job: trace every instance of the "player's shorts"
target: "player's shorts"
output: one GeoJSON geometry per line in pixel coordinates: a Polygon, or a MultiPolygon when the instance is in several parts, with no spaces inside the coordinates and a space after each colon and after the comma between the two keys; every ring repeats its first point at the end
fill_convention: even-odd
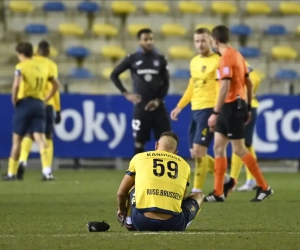
{"type": "Polygon", "coordinates": [[[130,199],[132,208],[131,213],[131,219],[134,227],[139,231],[156,231],[154,232],[161,231],[185,231],[188,225],[194,220],[198,213],[200,209],[197,201],[191,198],[185,199],[182,203],[182,212],[178,215],[174,215],[170,219],[166,220],[156,220],[148,218],[141,212],[135,207],[135,188],[130,193],[130,199]]]}
{"type": "Polygon", "coordinates": [[[45,111],[45,107],[44,102],[38,99],[32,98],[28,97],[30,98],[25,98],[20,100],[17,104],[15,110],[13,121],[13,132],[18,135],[23,136],[29,131],[38,133],[44,133],[45,131],[45,118],[46,116],[45,111]]]}
{"type": "Polygon", "coordinates": [[[47,105],[46,108],[46,122],[45,133],[48,134],[52,134],[54,130],[54,125],[56,113],[52,105],[47,105]]]}
{"type": "Polygon", "coordinates": [[[236,100],[236,101],[229,103],[225,103],[222,108],[218,117],[217,120],[215,131],[216,132],[220,133],[226,136],[230,139],[241,139],[245,138],[245,123],[247,119],[247,116],[248,112],[246,102],[243,100],[236,100]]]}
{"type": "Polygon", "coordinates": [[[257,116],[257,108],[252,108],[251,110],[251,114],[252,114],[250,123],[247,124],[245,128],[245,143],[246,147],[248,147],[252,146],[253,140],[253,135],[255,127],[257,116]]]}
{"type": "Polygon", "coordinates": [[[202,145],[203,146],[208,147],[213,139],[214,134],[210,132],[208,125],[208,120],[211,114],[212,114],[213,108],[206,108],[208,109],[197,110],[193,110],[192,113],[192,119],[189,128],[189,144],[190,148],[193,148],[193,143],[202,145]]]}
{"type": "Polygon", "coordinates": [[[164,104],[161,104],[158,108],[153,111],[144,111],[144,105],[139,105],[139,104],[135,106],[133,119],[132,122],[133,135],[135,139],[135,141],[141,143],[145,143],[151,139],[151,132],[153,129],[155,139],[158,140],[161,134],[167,131],[171,130],[170,120],[169,119],[169,115],[164,104]]]}

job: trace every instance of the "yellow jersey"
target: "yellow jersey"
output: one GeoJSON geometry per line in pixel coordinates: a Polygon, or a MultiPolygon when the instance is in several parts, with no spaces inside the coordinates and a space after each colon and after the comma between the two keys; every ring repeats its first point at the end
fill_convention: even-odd
{"type": "MultiPolygon", "coordinates": [[[[50,70],[53,74],[53,77],[56,78],[58,77],[58,69],[57,64],[48,58],[46,57],[40,56],[36,56],[32,59],[34,60],[45,66],[49,68],[49,72],[50,70]]],[[[47,103],[47,105],[52,105],[55,111],[60,111],[61,109],[60,98],[60,94],[59,89],[54,95],[47,103]]],[[[44,92],[44,97],[46,97],[48,95],[52,88],[52,83],[48,81],[44,92]]]]}
{"type": "Polygon", "coordinates": [[[217,69],[219,65],[220,56],[214,53],[207,57],[203,57],[198,55],[193,58],[190,63],[190,67],[191,77],[187,88],[184,94],[179,102],[177,106],[183,109],[191,101],[191,110],[199,110],[207,108],[213,108],[215,105],[217,93],[218,84],[217,77],[217,69]]]}
{"type": "Polygon", "coordinates": [[[253,97],[251,103],[252,108],[257,108],[259,105],[259,103],[256,97],[256,93],[261,82],[261,78],[257,72],[251,68],[250,64],[247,62],[246,61],[246,65],[248,69],[249,75],[250,78],[253,86],[253,97]]]}
{"type": "Polygon", "coordinates": [[[135,174],[135,192],[136,208],[142,212],[153,211],[168,214],[177,215],[182,212],[181,205],[184,198],[186,189],[190,181],[190,167],[184,159],[177,155],[164,151],[150,151],[135,155],[131,160],[127,174],[131,176],[135,174]]]}
{"type": "Polygon", "coordinates": [[[27,59],[20,62],[16,65],[15,71],[15,75],[20,75],[22,76],[17,96],[18,100],[25,98],[30,97],[44,101],[45,98],[44,93],[48,79],[53,76],[53,72],[50,71],[49,68],[42,64],[31,59],[27,59]]]}

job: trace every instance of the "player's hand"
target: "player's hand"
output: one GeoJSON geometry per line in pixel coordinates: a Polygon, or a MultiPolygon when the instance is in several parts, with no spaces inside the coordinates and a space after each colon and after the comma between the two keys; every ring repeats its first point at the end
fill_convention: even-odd
{"type": "Polygon", "coordinates": [[[126,212],[122,211],[119,209],[118,208],[117,213],[118,221],[122,223],[123,221],[123,225],[126,221],[126,215],[127,217],[126,212]]]}
{"type": "Polygon", "coordinates": [[[252,120],[252,116],[251,112],[248,112],[247,116],[247,120],[246,120],[245,124],[246,126],[249,122],[250,124],[251,118],[252,120]]]}
{"type": "Polygon", "coordinates": [[[14,107],[16,107],[18,100],[17,98],[12,97],[12,103],[14,107]]]}
{"type": "Polygon", "coordinates": [[[160,101],[158,99],[154,99],[154,100],[149,101],[145,107],[145,111],[152,111],[156,109],[160,105],[160,101]]]}
{"type": "Polygon", "coordinates": [[[61,120],[61,118],[60,111],[57,111],[56,114],[55,120],[55,124],[59,124],[61,120]]]}
{"type": "Polygon", "coordinates": [[[212,114],[208,120],[208,125],[210,129],[210,130],[212,133],[215,129],[216,122],[217,120],[217,116],[216,114],[212,114]]]}
{"type": "Polygon", "coordinates": [[[177,107],[175,108],[171,111],[171,112],[170,116],[173,121],[177,121],[178,119],[178,117],[179,113],[183,110],[181,108],[177,107]]]}
{"type": "Polygon", "coordinates": [[[133,93],[125,93],[124,95],[126,99],[134,104],[136,104],[140,102],[141,100],[141,96],[137,94],[133,93]]]}

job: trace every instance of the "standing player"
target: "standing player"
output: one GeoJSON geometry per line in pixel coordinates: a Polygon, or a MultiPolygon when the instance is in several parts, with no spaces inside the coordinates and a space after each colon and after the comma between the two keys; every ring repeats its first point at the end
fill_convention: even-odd
{"type": "Polygon", "coordinates": [[[3,176],[3,180],[15,180],[18,168],[18,163],[21,147],[21,142],[23,138],[28,131],[32,132],[34,138],[38,144],[40,149],[42,163],[45,164],[49,158],[47,149],[47,144],[45,136],[45,107],[44,102],[48,102],[58,89],[59,83],[54,77],[54,73],[48,70],[49,68],[37,61],[32,60],[33,52],[33,46],[29,43],[19,43],[16,48],[17,54],[20,62],[16,66],[14,81],[12,89],[12,102],[15,107],[13,126],[13,143],[8,168],[7,174],[3,176]],[[49,80],[52,84],[52,89],[45,98],[44,94],[46,85],[49,80]]]}
{"type": "MultiPolygon", "coordinates": [[[[54,178],[52,174],[52,164],[54,152],[53,143],[53,139],[54,123],[58,124],[60,121],[60,112],[61,108],[60,103],[60,95],[59,89],[51,99],[47,102],[46,107],[46,128],[45,130],[48,148],[47,146],[46,150],[48,151],[47,156],[50,158],[44,161],[42,166],[43,180],[53,180],[54,178]]],[[[50,44],[46,41],[41,41],[38,45],[38,55],[33,58],[37,62],[48,67],[51,72],[53,72],[53,77],[56,78],[58,77],[58,71],[57,64],[48,58],[50,53],[50,44]]],[[[21,148],[21,153],[19,161],[19,167],[17,175],[17,179],[22,180],[23,178],[25,168],[27,165],[27,161],[32,145],[33,141],[33,137],[31,131],[29,131],[30,133],[25,136],[22,141],[21,148]]],[[[45,90],[45,96],[51,91],[52,85],[51,81],[47,83],[45,90]]]]}
{"type": "Polygon", "coordinates": [[[133,225],[138,231],[184,231],[186,228],[198,214],[200,212],[204,196],[201,192],[192,193],[185,199],[184,197],[189,184],[190,172],[190,167],[184,159],[177,155],[178,136],[171,132],[166,132],[161,135],[159,140],[156,144],[155,151],[151,151],[135,155],[132,159],[128,170],[121,183],[117,194],[118,210],[117,214],[119,222],[124,222],[127,215],[128,205],[126,204],[128,200],[128,195],[130,191],[131,218],[133,225]],[[136,188],[132,188],[134,184],[136,188]]]}
{"type": "Polygon", "coordinates": [[[215,153],[214,193],[204,199],[211,202],[224,201],[224,191],[223,189],[224,177],[227,167],[226,149],[230,140],[234,154],[239,156],[255,178],[259,187],[255,198],[250,201],[255,202],[260,202],[272,195],[273,191],[265,180],[262,174],[255,158],[247,149],[245,145],[244,135],[245,123],[250,122],[251,116],[251,104],[245,103],[245,84],[247,87],[247,100],[252,100],[252,84],[247,72],[245,61],[241,54],[229,45],[229,31],[226,26],[220,25],[214,28],[212,33],[213,39],[213,45],[222,55],[218,71],[218,77],[220,81],[220,89],[217,103],[208,121],[208,124],[211,130],[215,130],[215,134],[214,155],[215,153]]]}
{"type": "Polygon", "coordinates": [[[143,152],[145,143],[150,140],[152,129],[154,132],[156,141],[162,133],[170,130],[170,123],[167,111],[163,101],[168,91],[169,85],[169,75],[167,67],[167,62],[164,56],[160,55],[153,47],[154,42],[153,37],[153,32],[149,29],[143,29],[138,32],[137,37],[139,39],[141,50],[133,54],[129,54],[113,71],[111,74],[111,80],[125,97],[129,101],[135,104],[134,113],[134,117],[132,121],[132,126],[135,139],[135,154],[143,152]],[[130,70],[131,72],[135,93],[129,93],[123,85],[119,77],[125,70],[130,70]]]}
{"type": "MultiPolygon", "coordinates": [[[[202,192],[203,187],[205,180],[207,169],[214,169],[214,159],[207,154],[207,150],[213,138],[213,133],[209,131],[209,128],[207,123],[210,116],[212,114],[215,103],[217,92],[217,79],[216,81],[217,69],[219,64],[220,56],[212,51],[211,44],[211,32],[205,28],[200,28],[195,31],[194,36],[194,44],[199,54],[192,59],[190,63],[191,78],[188,87],[176,107],[171,113],[171,119],[176,120],[182,109],[191,101],[192,115],[192,119],[189,128],[189,139],[191,155],[194,160],[195,158],[195,171],[193,192],[202,192]]],[[[234,181],[227,177],[230,180],[224,186],[225,192],[233,188],[234,181]]]]}

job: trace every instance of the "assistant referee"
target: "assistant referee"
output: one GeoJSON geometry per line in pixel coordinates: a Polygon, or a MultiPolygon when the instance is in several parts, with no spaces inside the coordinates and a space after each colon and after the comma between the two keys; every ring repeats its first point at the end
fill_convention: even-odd
{"type": "Polygon", "coordinates": [[[169,90],[169,74],[166,58],[158,52],[154,47],[153,33],[151,29],[142,29],[137,34],[140,46],[136,52],[127,56],[113,71],[110,78],[127,100],[135,104],[134,113],[132,124],[133,133],[135,140],[134,149],[135,147],[135,154],[144,152],[144,144],[151,139],[151,131],[153,130],[155,138],[157,141],[162,133],[171,130],[169,117],[164,102],[164,98],[169,90]],[[119,77],[125,70],[130,70],[134,87],[134,93],[130,93],[123,85],[119,77]]]}

